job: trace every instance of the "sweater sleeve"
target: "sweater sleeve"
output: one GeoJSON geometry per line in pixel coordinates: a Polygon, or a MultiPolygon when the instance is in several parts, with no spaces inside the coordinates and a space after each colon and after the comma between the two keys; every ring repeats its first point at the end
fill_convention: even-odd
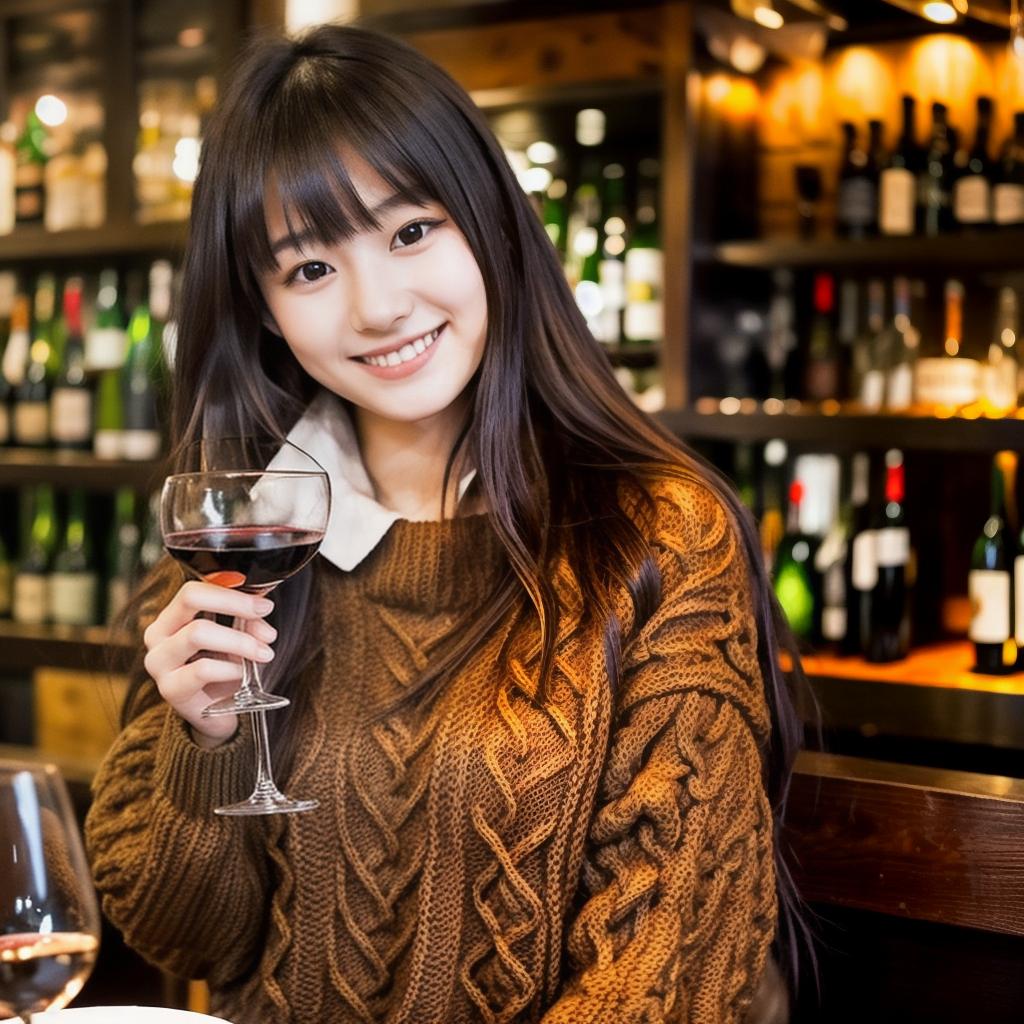
{"type": "Polygon", "coordinates": [[[747,567],[740,541],[719,501],[700,486],[676,484],[659,495],[655,550],[662,580],[662,603],[625,653],[616,719],[590,831],[575,914],[569,918],[567,979],[542,1024],[661,1022],[716,1024],[742,1021],[766,962],[776,917],[772,814],[762,781],[762,747],[771,728],[757,657],[757,639],[747,567]]]}
{"type": "Polygon", "coordinates": [[[244,975],[258,955],[268,903],[269,871],[258,819],[216,817],[213,807],[243,798],[252,785],[254,752],[250,731],[243,726],[235,740],[213,750],[203,750],[192,741],[186,723],[163,702],[135,718],[115,741],[93,783],[93,800],[85,826],[87,850],[105,914],[122,930],[129,945],[170,973],[185,977],[206,977],[216,987],[244,975]]]}

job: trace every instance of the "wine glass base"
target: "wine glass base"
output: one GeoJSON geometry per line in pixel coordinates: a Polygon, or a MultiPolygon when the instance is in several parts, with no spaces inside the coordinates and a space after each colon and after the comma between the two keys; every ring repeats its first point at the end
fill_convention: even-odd
{"type": "Polygon", "coordinates": [[[204,718],[228,715],[246,714],[282,708],[290,704],[289,698],[278,695],[263,693],[237,693],[231,696],[215,702],[206,707],[201,713],[204,718]]]}
{"type": "Polygon", "coordinates": [[[312,810],[319,806],[319,800],[294,800],[275,790],[270,793],[255,793],[248,799],[235,804],[215,808],[214,813],[221,816],[241,816],[264,815],[282,813],[297,813],[312,810]]]}

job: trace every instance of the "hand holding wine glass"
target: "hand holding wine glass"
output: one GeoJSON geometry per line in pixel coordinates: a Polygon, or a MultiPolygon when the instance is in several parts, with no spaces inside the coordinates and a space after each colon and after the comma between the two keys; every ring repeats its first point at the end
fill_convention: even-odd
{"type": "Polygon", "coordinates": [[[77,995],[93,967],[99,943],[100,917],[78,829],[62,778],[54,766],[0,760],[0,1019],[14,1015],[29,1023],[32,1014],[64,1007],[77,995]]]}

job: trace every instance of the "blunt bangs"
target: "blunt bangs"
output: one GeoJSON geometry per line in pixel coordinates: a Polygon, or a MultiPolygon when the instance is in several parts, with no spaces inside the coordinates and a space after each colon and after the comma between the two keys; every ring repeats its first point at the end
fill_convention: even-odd
{"type": "Polygon", "coordinates": [[[380,223],[355,190],[345,156],[352,153],[409,203],[421,207],[431,200],[443,203],[457,223],[463,218],[446,198],[454,172],[450,157],[427,127],[434,119],[424,111],[424,98],[401,88],[400,80],[367,75],[367,65],[357,58],[359,57],[300,56],[281,78],[271,84],[261,104],[260,125],[252,135],[253,152],[237,155],[237,204],[231,213],[235,252],[243,279],[269,272],[278,266],[266,228],[264,201],[268,188],[275,188],[283,206],[289,239],[299,251],[308,239],[324,245],[336,244],[362,231],[380,228],[380,223]]]}

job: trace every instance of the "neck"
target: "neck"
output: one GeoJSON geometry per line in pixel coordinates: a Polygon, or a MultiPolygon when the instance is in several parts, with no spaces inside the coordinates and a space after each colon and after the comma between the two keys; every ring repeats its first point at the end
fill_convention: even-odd
{"type": "MultiPolygon", "coordinates": [[[[438,520],[442,517],[442,490],[445,467],[468,412],[467,399],[461,398],[451,406],[428,419],[406,422],[385,419],[365,409],[355,408],[355,424],[363,460],[378,502],[411,521],[438,520]]],[[[459,478],[467,471],[464,454],[460,452],[452,471],[444,504],[444,518],[454,517],[457,503],[459,478]]]]}

